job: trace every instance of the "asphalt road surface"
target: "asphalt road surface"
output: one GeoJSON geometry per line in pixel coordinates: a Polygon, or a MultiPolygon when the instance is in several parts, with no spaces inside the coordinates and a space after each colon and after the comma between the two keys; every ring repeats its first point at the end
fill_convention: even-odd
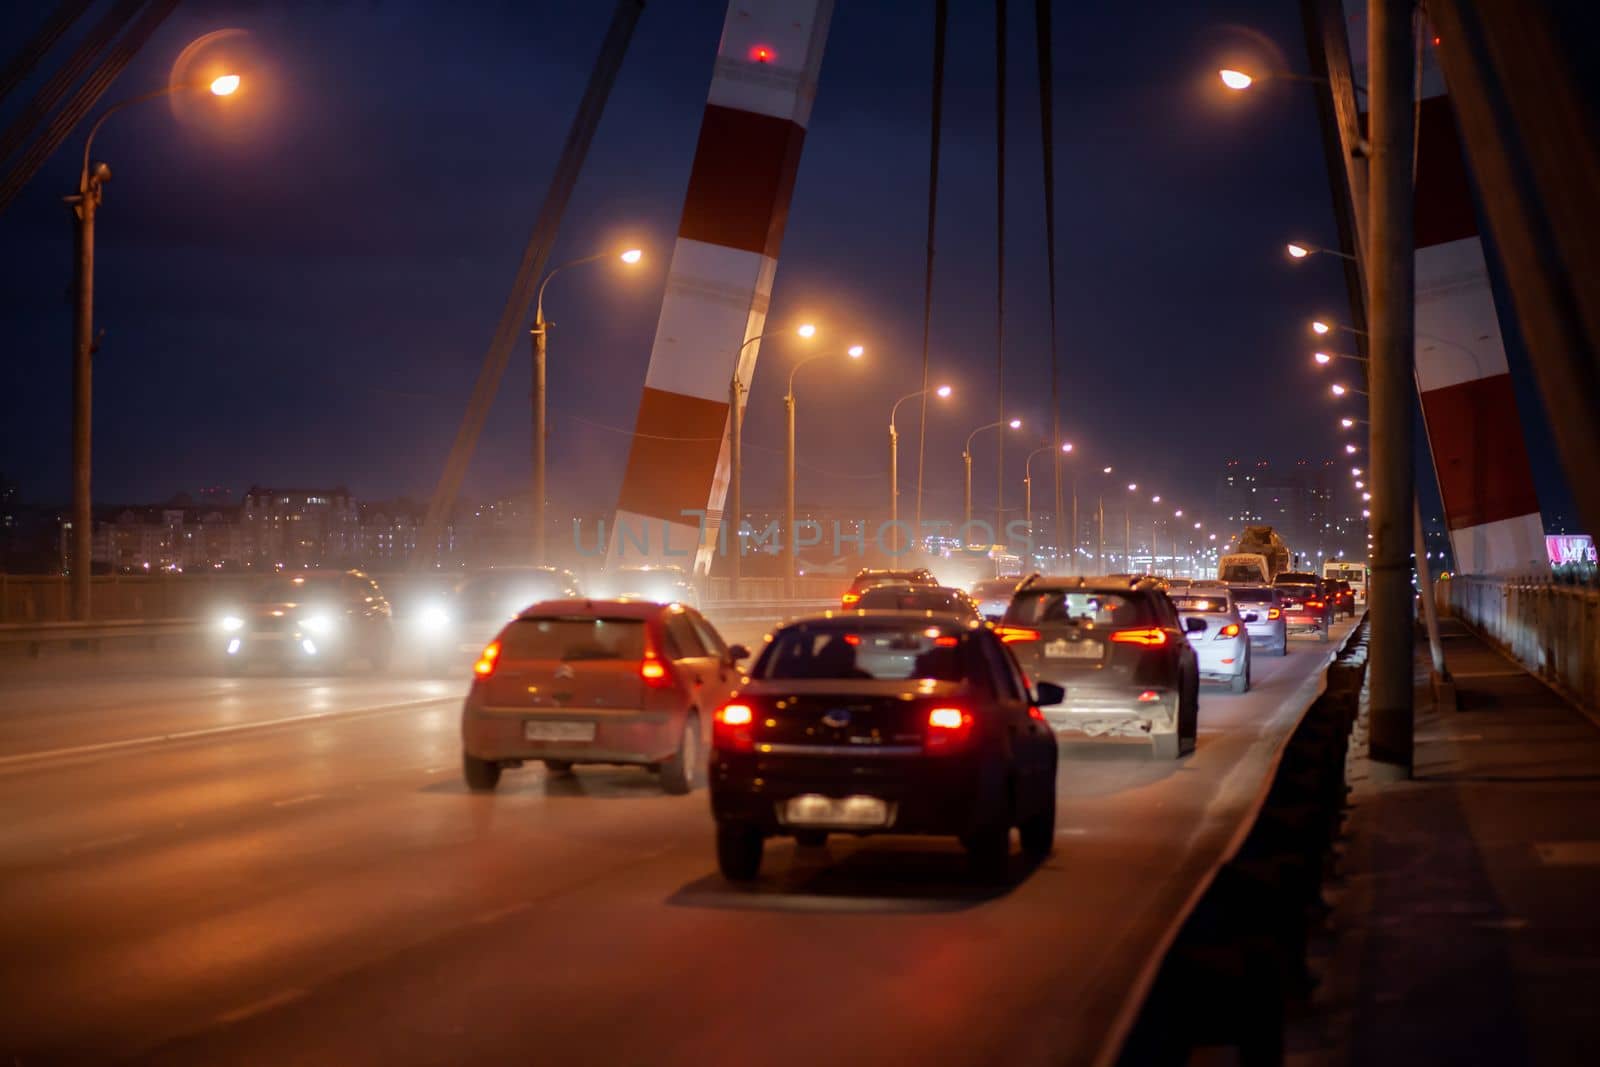
{"type": "Polygon", "coordinates": [[[381,1063],[812,1064],[1093,1062],[1176,914],[1258,793],[1275,743],[1315,692],[1315,674],[1336,646],[1296,640],[1288,658],[1258,657],[1255,689],[1244,697],[1204,688],[1198,752],[1181,762],[1153,762],[1145,745],[1072,744],[1064,747],[1055,856],[1031,870],[1015,855],[1012,883],[1001,891],[973,884],[954,841],[833,839],[821,850],[771,843],[759,885],[735,890],[717,877],[705,792],[667,798],[646,771],[604,768],[553,778],[535,766],[507,773],[495,795],[468,795],[459,775],[459,681],[411,678],[230,678],[82,659],[0,677],[0,1055],[19,1064],[118,1059],[174,1063],[381,1063]]]}

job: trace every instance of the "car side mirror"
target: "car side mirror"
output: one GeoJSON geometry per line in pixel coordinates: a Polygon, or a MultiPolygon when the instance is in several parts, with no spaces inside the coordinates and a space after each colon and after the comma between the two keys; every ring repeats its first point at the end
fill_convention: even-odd
{"type": "Polygon", "coordinates": [[[1242,615],[1241,617],[1243,622],[1248,623],[1253,623],[1259,621],[1260,617],[1258,613],[1254,612],[1250,612],[1242,615]]]}
{"type": "Polygon", "coordinates": [[[1191,617],[1185,620],[1185,631],[1188,633],[1197,633],[1206,631],[1207,624],[1204,619],[1191,617]]]}
{"type": "Polygon", "coordinates": [[[1040,706],[1055,705],[1062,703],[1065,698],[1065,690],[1060,684],[1040,681],[1035,685],[1035,703],[1040,706]]]}
{"type": "Polygon", "coordinates": [[[742,660],[749,658],[751,654],[749,649],[745,645],[736,643],[728,647],[727,656],[729,663],[737,663],[742,660]]]}

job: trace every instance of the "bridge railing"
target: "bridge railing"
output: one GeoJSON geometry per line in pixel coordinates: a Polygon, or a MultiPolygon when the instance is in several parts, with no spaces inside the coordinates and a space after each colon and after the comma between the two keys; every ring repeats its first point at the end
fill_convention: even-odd
{"type": "Polygon", "coordinates": [[[1537,675],[1586,708],[1600,710],[1600,586],[1560,583],[1548,577],[1505,577],[1454,575],[1439,582],[1439,598],[1450,613],[1468,624],[1537,675]]]}

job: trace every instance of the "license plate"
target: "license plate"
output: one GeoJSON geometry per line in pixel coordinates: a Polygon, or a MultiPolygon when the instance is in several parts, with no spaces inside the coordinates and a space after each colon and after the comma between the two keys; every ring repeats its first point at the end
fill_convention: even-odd
{"type": "Polygon", "coordinates": [[[792,797],[787,801],[785,813],[787,824],[799,826],[883,827],[888,824],[890,815],[887,803],[879,798],[859,795],[841,798],[833,798],[815,794],[792,797]]]}
{"type": "Polygon", "coordinates": [[[1047,643],[1044,647],[1044,655],[1048,658],[1059,658],[1076,659],[1099,658],[1101,652],[1097,643],[1090,641],[1071,642],[1064,639],[1057,639],[1047,643]]]}
{"type": "Polygon", "coordinates": [[[595,723],[588,722],[525,721],[524,728],[524,739],[531,741],[562,742],[590,742],[594,740],[596,731],[595,723]]]}

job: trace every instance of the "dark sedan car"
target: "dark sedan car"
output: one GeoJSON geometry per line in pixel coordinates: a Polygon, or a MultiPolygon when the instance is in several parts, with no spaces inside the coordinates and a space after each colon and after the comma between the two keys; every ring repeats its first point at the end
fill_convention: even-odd
{"type": "Polygon", "coordinates": [[[939,581],[926,568],[906,569],[884,569],[864,568],[856,574],[851,584],[841,598],[841,608],[846,610],[856,608],[863,591],[873,586],[886,583],[937,586],[939,581]]]}
{"type": "Polygon", "coordinates": [[[361,571],[311,570],[275,575],[256,591],[251,603],[225,615],[221,622],[224,639],[224,669],[232,674],[243,671],[251,664],[264,663],[283,668],[302,668],[337,672],[346,669],[352,661],[362,660],[375,670],[388,666],[393,646],[391,607],[376,582],[361,571]]]}
{"type": "Polygon", "coordinates": [[[1016,593],[998,631],[1032,677],[1056,683],[1065,691],[1065,700],[1042,710],[1056,731],[1090,736],[1149,738],[1156,758],[1177,758],[1193,750],[1197,734],[1199,671],[1197,657],[1186,635],[1191,626],[1203,631],[1207,624],[1198,618],[1183,623],[1170,599],[1150,581],[1107,578],[1047,578],[1026,583],[1016,593]]]}
{"type": "Polygon", "coordinates": [[[1283,616],[1288,634],[1310,634],[1316,636],[1323,642],[1329,642],[1335,606],[1326,591],[1323,579],[1309,572],[1283,572],[1276,577],[1273,584],[1282,599],[1283,616]]]}
{"type": "Polygon", "coordinates": [[[854,606],[858,610],[888,610],[930,612],[949,615],[968,622],[983,621],[977,603],[963,590],[952,587],[886,583],[865,588],[854,606]]]}
{"type": "Polygon", "coordinates": [[[1050,853],[1054,840],[1057,746],[1037,704],[1059,701],[1061,691],[1046,684],[1033,694],[1014,658],[987,626],[903,613],[870,613],[798,621],[779,630],[765,648],[746,682],[714,717],[710,786],[720,870],[732,882],[755,878],[768,836],[793,836],[803,844],[822,844],[829,833],[957,836],[967,848],[975,870],[986,879],[1001,879],[1007,869],[1012,826],[1020,829],[1023,852],[1034,861],[1050,853]]]}

